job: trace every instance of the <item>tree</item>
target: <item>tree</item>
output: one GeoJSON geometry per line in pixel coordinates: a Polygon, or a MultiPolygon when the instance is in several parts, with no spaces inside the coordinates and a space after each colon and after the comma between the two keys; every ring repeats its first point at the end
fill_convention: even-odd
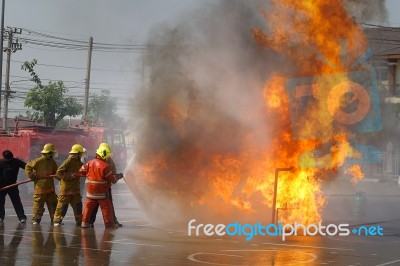
{"type": "Polygon", "coordinates": [[[106,90],[102,90],[100,95],[95,94],[91,94],[90,97],[88,113],[88,119],[94,122],[94,124],[103,124],[107,126],[117,127],[120,128],[124,128],[125,123],[123,123],[123,118],[119,117],[117,113],[117,105],[116,98],[109,96],[111,95],[110,91],[106,90]]]}
{"type": "Polygon", "coordinates": [[[66,97],[65,94],[68,93],[68,88],[66,88],[62,81],[50,82],[46,85],[42,85],[41,81],[33,68],[38,61],[34,60],[31,62],[25,62],[21,67],[21,69],[29,71],[32,77],[32,79],[37,85],[28,93],[24,103],[25,107],[30,107],[35,111],[31,112],[27,111],[27,115],[32,119],[43,121],[47,126],[54,126],[66,116],[77,116],[81,114],[83,109],[82,105],[78,103],[76,99],[72,97],[66,97]]]}
{"type": "Polygon", "coordinates": [[[28,116],[31,118],[43,121],[46,125],[50,126],[54,126],[66,116],[76,116],[82,113],[83,108],[81,104],[79,104],[75,98],[69,97],[65,97],[65,95],[68,91],[61,80],[56,82],[50,82],[46,85],[42,86],[37,85],[28,93],[24,105],[31,108],[35,110],[34,112],[27,112],[28,116]]]}

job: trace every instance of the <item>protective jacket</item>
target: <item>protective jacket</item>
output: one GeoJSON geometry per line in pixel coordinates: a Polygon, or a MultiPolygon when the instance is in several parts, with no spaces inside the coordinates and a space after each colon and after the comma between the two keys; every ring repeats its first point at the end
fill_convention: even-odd
{"type": "Polygon", "coordinates": [[[79,156],[76,154],[71,154],[62,164],[58,169],[56,173],[58,179],[60,179],[60,190],[59,195],[73,195],[80,194],[80,176],[72,176],[77,173],[83,164],[80,160],[79,156]]]}
{"type": "Polygon", "coordinates": [[[26,164],[25,172],[28,177],[34,181],[34,194],[46,194],[50,193],[55,192],[54,179],[48,176],[56,174],[57,169],[57,165],[54,158],[48,159],[43,155],[41,157],[34,160],[26,164]]]}
{"type": "Polygon", "coordinates": [[[0,160],[0,187],[2,187],[16,183],[18,175],[19,169],[20,168],[24,169],[26,164],[26,163],[16,158],[12,158],[11,160],[0,160]]]}
{"type": "Polygon", "coordinates": [[[86,197],[90,199],[102,199],[107,198],[108,190],[112,183],[117,183],[118,179],[112,172],[111,168],[106,162],[99,158],[94,158],[96,159],[91,160],[85,164],[81,167],[79,173],[84,176],[86,176],[86,197]]]}
{"type": "Polygon", "coordinates": [[[108,165],[109,165],[111,170],[114,175],[118,174],[117,173],[115,162],[113,161],[111,157],[106,160],[106,161],[108,165]]]}

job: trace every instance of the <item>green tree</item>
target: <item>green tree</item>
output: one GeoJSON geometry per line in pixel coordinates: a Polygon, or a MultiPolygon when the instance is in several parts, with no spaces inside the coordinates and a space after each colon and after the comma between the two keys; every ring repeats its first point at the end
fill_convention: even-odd
{"type": "Polygon", "coordinates": [[[125,123],[123,122],[123,118],[119,117],[117,113],[117,105],[116,98],[111,96],[110,91],[106,90],[102,90],[100,95],[94,94],[90,94],[90,98],[88,112],[88,119],[92,121],[95,124],[102,124],[106,126],[116,127],[120,128],[124,128],[125,123]]]}
{"type": "Polygon", "coordinates": [[[43,121],[47,126],[54,126],[66,116],[77,116],[81,114],[83,109],[82,105],[78,103],[75,98],[65,96],[68,92],[68,88],[66,88],[62,81],[50,82],[46,85],[42,85],[41,81],[33,68],[38,61],[34,60],[31,62],[25,62],[21,67],[22,69],[30,72],[32,79],[37,85],[32,89],[28,93],[24,103],[25,107],[30,107],[35,111],[31,112],[27,111],[27,115],[32,119],[43,121]]]}
{"type": "Polygon", "coordinates": [[[30,112],[28,110],[27,115],[32,119],[36,119],[42,121],[49,126],[56,126],[58,122],[62,120],[66,116],[77,116],[81,114],[83,109],[82,105],[78,103],[76,99],[72,97],[65,97],[65,95],[68,91],[61,80],[56,82],[50,82],[46,85],[42,86],[36,86],[28,93],[24,103],[25,106],[33,109],[36,111],[30,112]]]}

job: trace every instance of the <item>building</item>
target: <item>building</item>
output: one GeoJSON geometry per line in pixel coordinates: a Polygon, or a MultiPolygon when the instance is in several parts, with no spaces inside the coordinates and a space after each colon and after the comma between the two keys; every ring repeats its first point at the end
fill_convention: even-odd
{"type": "Polygon", "coordinates": [[[389,93],[387,96],[395,96],[400,95],[399,90],[400,92],[400,28],[376,26],[366,26],[364,29],[368,39],[369,47],[372,51],[373,55],[372,61],[373,65],[377,71],[379,81],[381,81],[381,85],[386,85],[389,93]]]}
{"type": "Polygon", "coordinates": [[[374,144],[379,144],[379,149],[381,152],[382,163],[364,166],[364,171],[371,177],[378,178],[381,180],[397,180],[400,174],[400,115],[398,107],[400,104],[400,28],[366,25],[364,30],[368,39],[369,47],[372,51],[373,56],[370,61],[375,70],[376,70],[380,95],[381,109],[383,125],[383,129],[381,133],[375,137],[374,144]],[[397,117],[394,116],[397,112],[397,117]]]}

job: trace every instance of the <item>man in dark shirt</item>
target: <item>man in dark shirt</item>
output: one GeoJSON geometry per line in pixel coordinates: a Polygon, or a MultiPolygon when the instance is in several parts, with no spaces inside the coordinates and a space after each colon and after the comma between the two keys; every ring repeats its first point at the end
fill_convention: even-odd
{"type": "MultiPolygon", "coordinates": [[[[0,188],[16,183],[18,176],[19,168],[25,169],[26,163],[14,157],[12,152],[8,150],[4,150],[2,154],[4,159],[0,161],[0,188]]],[[[0,223],[4,222],[5,212],[5,207],[4,209],[6,195],[8,194],[14,207],[17,216],[21,223],[25,223],[27,218],[24,212],[24,209],[20,198],[18,186],[14,186],[16,187],[9,188],[0,192],[0,223]]]]}

